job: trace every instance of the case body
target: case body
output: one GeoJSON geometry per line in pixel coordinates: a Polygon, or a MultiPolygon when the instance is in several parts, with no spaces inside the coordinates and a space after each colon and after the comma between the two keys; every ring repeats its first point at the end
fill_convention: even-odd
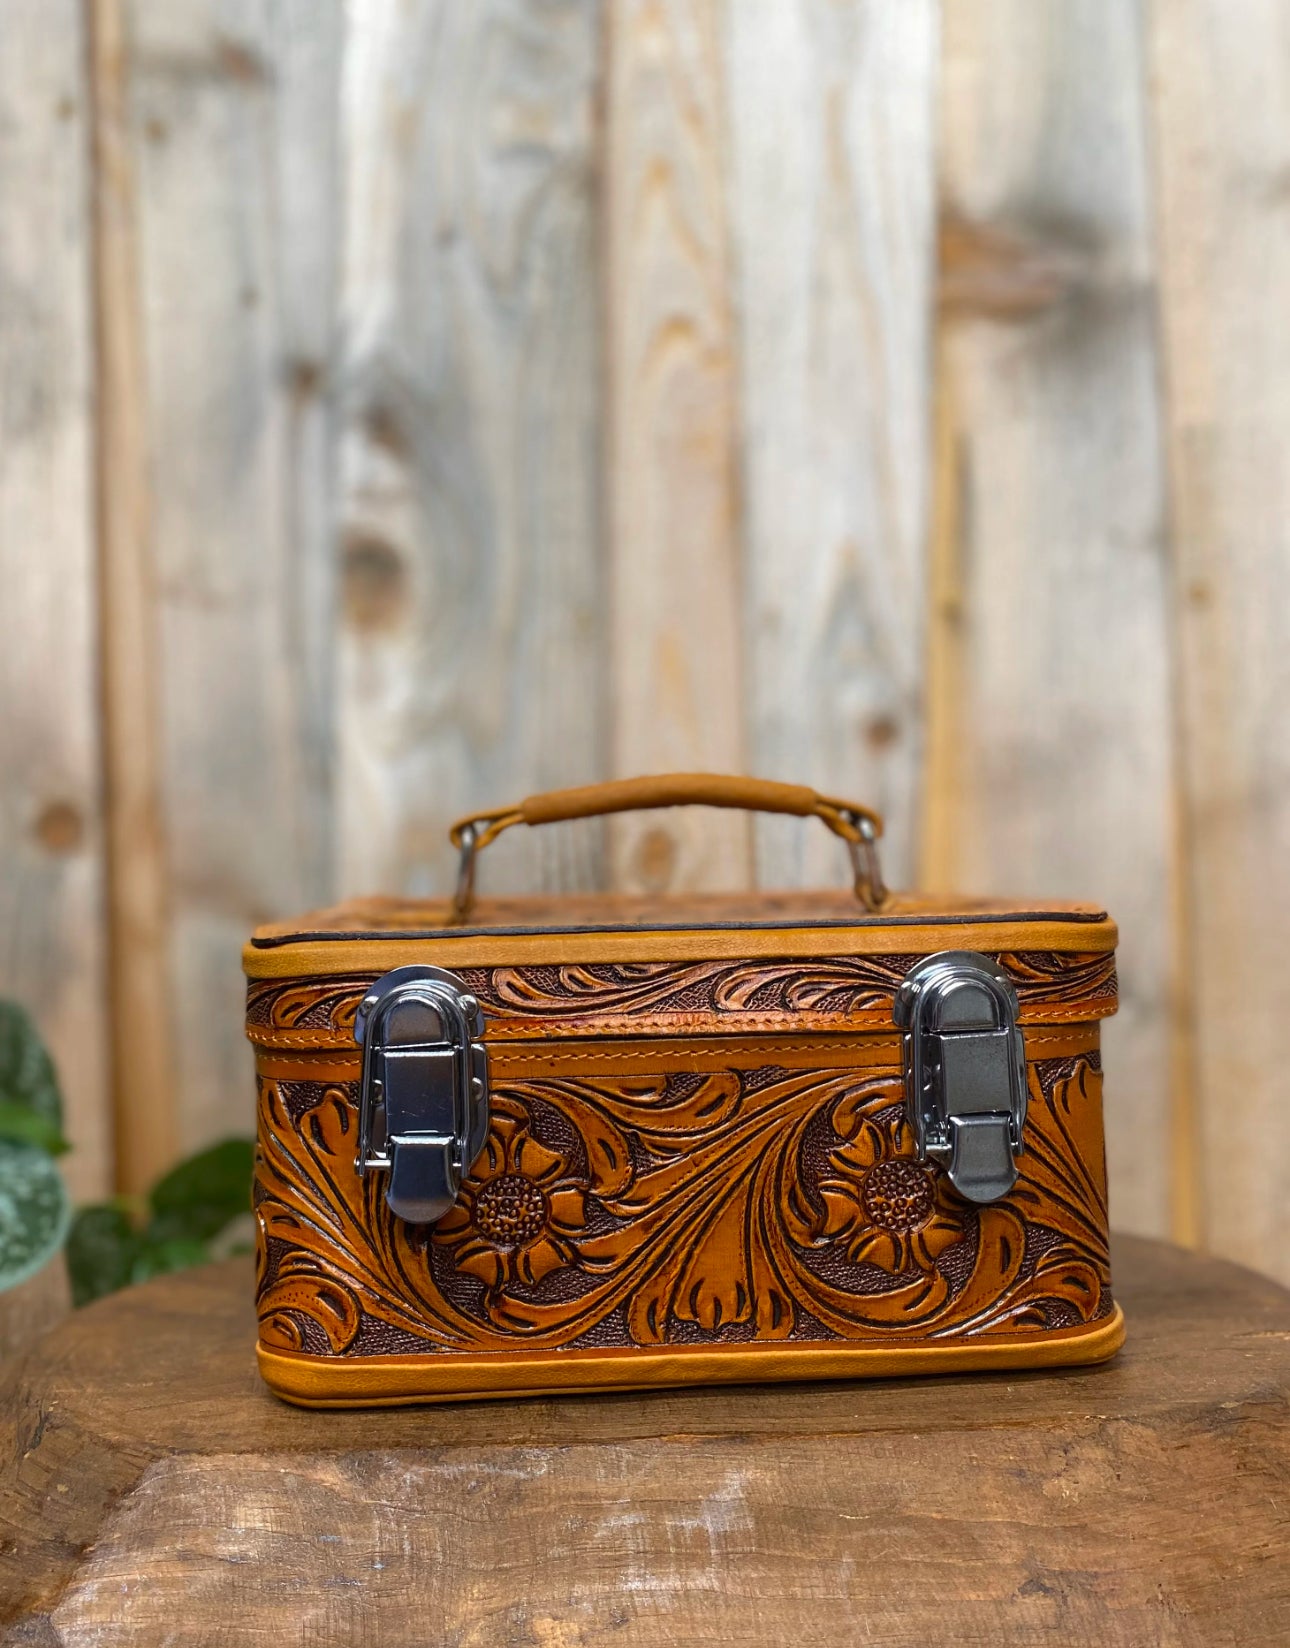
{"type": "Polygon", "coordinates": [[[654,900],[615,898],[489,901],[454,926],[449,905],[368,899],[257,932],[246,950],[248,1034],[255,1047],[259,1096],[256,1194],[261,1372],[274,1391],[296,1403],[325,1406],[706,1382],[901,1374],[1096,1361],[1113,1354],[1124,1334],[1109,1271],[1098,1026],[1116,1008],[1115,925],[1096,907],[893,898],[875,915],[840,893],[654,900]],[[356,1171],[361,1061],[354,1021],[373,983],[393,968],[420,963],[448,971],[481,1004],[491,1097],[486,1141],[447,1213],[434,1224],[412,1224],[390,1211],[383,1174],[356,1171]],[[1026,1111],[1015,1185],[983,1206],[963,1198],[939,1163],[919,1157],[906,1101],[904,1040],[893,1013],[902,982],[923,959],[950,950],[991,958],[1013,986],[1024,1047],[1026,1111]]]}

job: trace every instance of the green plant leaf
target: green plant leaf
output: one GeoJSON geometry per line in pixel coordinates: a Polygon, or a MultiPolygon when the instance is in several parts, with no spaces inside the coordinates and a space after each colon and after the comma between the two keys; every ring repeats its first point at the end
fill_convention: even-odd
{"type": "Polygon", "coordinates": [[[67,1241],[66,1254],[74,1305],[80,1306],[128,1285],[143,1240],[124,1207],[118,1204],[102,1203],[81,1208],[75,1215],[67,1241]]]}
{"type": "Polygon", "coordinates": [[[156,1276],[186,1269],[206,1263],[209,1257],[205,1244],[199,1241],[182,1239],[154,1241],[145,1238],[136,1255],[129,1278],[132,1284],[144,1281],[156,1276]]]}
{"type": "Polygon", "coordinates": [[[146,1224],[141,1222],[139,1203],[122,1198],[80,1209],[68,1239],[67,1254],[74,1301],[79,1305],[151,1277],[207,1263],[211,1256],[207,1243],[249,1210],[254,1147],[251,1139],[235,1138],[226,1140],[177,1165],[153,1189],[148,1200],[146,1224]]]}
{"type": "Polygon", "coordinates": [[[43,1268],[62,1246],[70,1224],[71,1210],[63,1180],[48,1153],[35,1144],[0,1139],[0,1290],[15,1287],[43,1268]]]}
{"type": "Polygon", "coordinates": [[[0,1097],[0,1138],[35,1144],[52,1156],[65,1153],[69,1147],[56,1124],[44,1116],[8,1098],[0,1097]]]}
{"type": "Polygon", "coordinates": [[[80,1305],[155,1276],[206,1263],[210,1256],[204,1242],[187,1239],[159,1240],[135,1225],[126,1207],[120,1202],[98,1204],[81,1209],[77,1214],[66,1246],[74,1303],[80,1305]]]}
{"type": "Polygon", "coordinates": [[[0,1000],[0,1098],[46,1120],[56,1131],[62,1129],[62,1099],[53,1063],[29,1015],[18,1003],[0,1000]]]}
{"type": "Polygon", "coordinates": [[[150,1198],[152,1216],[147,1233],[150,1243],[192,1242],[203,1243],[218,1234],[230,1221],[250,1208],[254,1142],[247,1138],[229,1138],[179,1164],[153,1187],[150,1198]]]}

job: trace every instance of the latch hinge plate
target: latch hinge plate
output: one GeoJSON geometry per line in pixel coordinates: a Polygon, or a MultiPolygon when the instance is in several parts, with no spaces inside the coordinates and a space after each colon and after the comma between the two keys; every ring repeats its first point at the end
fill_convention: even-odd
{"type": "Polygon", "coordinates": [[[943,952],[920,961],[907,975],[894,1001],[894,1021],[905,1031],[903,1052],[906,1112],[919,1157],[940,1164],[957,1190],[972,1202],[989,1203],[1009,1193],[1017,1178],[1016,1158],[1022,1153],[1027,1100],[1025,1055],[1015,990],[1005,974],[989,957],[973,952],[943,952]]]}
{"type": "Polygon", "coordinates": [[[396,1215],[415,1224],[433,1223],[447,1213],[486,1139],[489,1113],[488,1055],[483,1041],[484,1019],[479,1003],[456,976],[442,969],[415,965],[398,968],[375,981],[355,1015],[355,1039],[363,1051],[357,1167],[360,1176],[376,1169],[389,1173],[385,1201],[396,1215]]]}

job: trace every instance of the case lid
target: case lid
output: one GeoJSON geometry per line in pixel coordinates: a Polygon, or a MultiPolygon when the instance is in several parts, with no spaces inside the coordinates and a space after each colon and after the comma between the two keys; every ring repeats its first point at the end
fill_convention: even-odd
{"type": "Polygon", "coordinates": [[[452,967],[584,961],[644,962],[775,956],[922,954],[947,948],[1105,953],[1114,949],[1118,932],[1106,912],[1095,904],[1055,900],[965,898],[903,893],[892,894],[879,912],[864,911],[848,891],[798,891],[653,897],[606,894],[480,900],[460,922],[449,901],[365,897],[256,929],[244,952],[245,971],[253,978],[335,974],[357,968],[377,972],[414,960],[452,967]]]}
{"type": "Polygon", "coordinates": [[[546,794],[459,821],[450,832],[462,855],[456,894],[451,900],[360,899],[256,930],[243,955],[249,980],[248,1031],[255,1040],[303,1047],[344,1029],[367,983],[396,968],[420,963],[459,973],[486,1008],[489,1036],[637,1035],[892,1028],[892,1001],[915,956],[970,950],[999,958],[1018,989],[1023,1022],[1099,1017],[1115,1009],[1114,925],[1098,906],[1078,902],[959,898],[886,891],[876,855],[883,822],[872,810],[798,786],[710,774],[672,774],[546,794]],[[504,830],[624,810],[696,803],[817,818],[848,846],[855,885],[846,891],[674,895],[654,898],[606,894],[475,900],[476,855],[504,830]]]}
{"type": "Polygon", "coordinates": [[[265,1048],[353,1048],[353,1016],[374,979],[415,962],[450,970],[484,1006],[489,1042],[612,1036],[682,1036],[696,1038],[742,1034],[893,1033],[893,999],[919,957],[964,949],[994,957],[1016,988],[1023,1025],[1061,1025],[1098,1019],[1116,1011],[1115,926],[1093,905],[894,897],[881,914],[860,914],[846,894],[787,894],[654,900],[612,897],[481,902],[470,926],[453,924],[442,902],[409,903],[387,898],[357,900],[289,923],[259,928],[246,950],[248,1035],[265,1048]]]}

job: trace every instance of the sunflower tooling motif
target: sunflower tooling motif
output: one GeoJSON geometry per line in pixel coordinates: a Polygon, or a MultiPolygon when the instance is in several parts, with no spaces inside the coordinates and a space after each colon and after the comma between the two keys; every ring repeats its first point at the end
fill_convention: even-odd
{"type": "Polygon", "coordinates": [[[490,1299],[516,1286],[532,1287],[557,1268],[570,1264],[576,1256],[571,1241],[584,1224],[585,1194],[565,1158],[533,1137],[525,1114],[496,1109],[487,1142],[453,1208],[434,1226],[434,1242],[447,1248],[457,1269],[480,1278],[490,1299]]]}
{"type": "Polygon", "coordinates": [[[916,1269],[931,1273],[941,1255],[965,1237],[966,1225],[962,1203],[952,1203],[941,1178],[915,1160],[904,1120],[889,1128],[867,1116],[860,1120],[853,1136],[829,1155],[830,1174],[819,1182],[818,1193],[826,1211],[815,1232],[821,1242],[839,1242],[852,1264],[872,1264],[894,1275],[916,1269]]]}
{"type": "Polygon", "coordinates": [[[979,1210],[961,1201],[941,1172],[918,1161],[904,1117],[900,1068],[784,1067],[510,1077],[495,1090],[488,1139],[450,1211],[434,1226],[411,1226],[389,1214],[382,1176],[354,1172],[358,1085],[261,1077],[261,1152],[257,1171],[262,1334],[267,1345],[319,1354],[381,1354],[393,1344],[436,1350],[504,1350],[520,1343],[554,1346],[718,1343],[746,1339],[852,1339],[1011,1333],[1019,1328],[1090,1321],[1109,1308],[1105,1195],[1100,1149],[1100,1072],[1091,1058],[1069,1057],[1032,1064],[1023,1174],[1009,1197],[979,1210]]]}

